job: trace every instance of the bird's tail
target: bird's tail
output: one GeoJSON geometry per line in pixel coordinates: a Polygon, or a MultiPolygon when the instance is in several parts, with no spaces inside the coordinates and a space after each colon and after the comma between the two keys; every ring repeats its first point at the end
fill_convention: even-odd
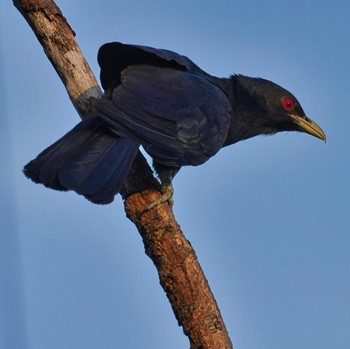
{"type": "Polygon", "coordinates": [[[112,202],[115,196],[121,189],[123,181],[130,169],[139,147],[138,143],[130,137],[119,136],[113,133],[95,117],[81,122],[63,137],[46,149],[24,167],[24,174],[35,182],[40,183],[50,188],[63,191],[74,190],[96,204],[106,204],[112,202]]]}

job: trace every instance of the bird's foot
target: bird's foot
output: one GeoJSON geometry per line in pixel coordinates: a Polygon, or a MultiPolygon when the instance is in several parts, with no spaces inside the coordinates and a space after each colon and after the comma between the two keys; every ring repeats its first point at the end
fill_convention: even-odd
{"type": "Polygon", "coordinates": [[[153,202],[147,207],[143,213],[148,212],[157,206],[158,206],[166,202],[168,202],[168,203],[171,208],[174,204],[173,196],[174,192],[174,189],[172,184],[170,183],[163,186],[162,189],[163,194],[162,195],[160,198],[153,202]]]}

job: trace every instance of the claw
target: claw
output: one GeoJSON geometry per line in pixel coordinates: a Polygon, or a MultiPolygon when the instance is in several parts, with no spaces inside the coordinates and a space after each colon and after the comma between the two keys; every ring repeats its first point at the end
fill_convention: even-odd
{"type": "Polygon", "coordinates": [[[172,184],[171,183],[167,183],[162,189],[163,194],[160,198],[153,202],[147,207],[143,213],[148,212],[157,206],[158,206],[166,202],[168,202],[168,203],[171,208],[174,204],[173,196],[174,192],[174,189],[172,184]]]}

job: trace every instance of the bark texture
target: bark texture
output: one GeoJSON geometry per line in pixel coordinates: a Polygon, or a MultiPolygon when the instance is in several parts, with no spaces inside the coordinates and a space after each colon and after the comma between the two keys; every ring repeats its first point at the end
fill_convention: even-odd
{"type": "Polygon", "coordinates": [[[46,55],[52,64],[66,88],[72,102],[82,119],[92,114],[91,105],[93,100],[89,97],[99,98],[102,94],[101,90],[97,81],[79,47],[75,38],[75,34],[60,10],[57,6],[54,1],[46,0],[13,0],[14,4],[24,17],[36,35],[44,50],[46,55]]]}
{"type": "MultiPolygon", "coordinates": [[[[160,186],[143,156],[139,152],[132,169],[124,185],[122,193],[128,218],[134,222],[143,239],[146,253],[152,260],[158,271],[161,284],[167,295],[179,324],[189,338],[191,349],[230,349],[232,345],[216,302],[190,242],[185,237],[176,221],[170,206],[166,203],[156,207],[150,211],[146,211],[147,206],[161,196],[160,186]]],[[[94,114],[93,106],[95,98],[100,98],[102,94],[97,82],[75,39],[75,34],[60,10],[52,0],[13,0],[14,4],[30,25],[65,86],[72,102],[82,118],[88,117],[94,114]]]]}

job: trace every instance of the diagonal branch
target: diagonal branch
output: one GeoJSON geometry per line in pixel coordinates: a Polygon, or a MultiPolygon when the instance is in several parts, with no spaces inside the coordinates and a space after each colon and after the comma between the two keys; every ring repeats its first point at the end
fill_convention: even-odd
{"type": "MultiPolygon", "coordinates": [[[[175,219],[172,211],[168,204],[163,204],[146,213],[142,214],[150,203],[154,202],[161,195],[158,182],[153,176],[152,171],[143,156],[139,153],[124,185],[122,194],[127,215],[135,224],[143,239],[146,253],[152,260],[158,271],[161,284],[167,295],[179,324],[183,327],[184,332],[189,338],[192,349],[218,349],[233,348],[216,302],[190,242],[186,239],[175,219]]],[[[93,115],[94,111],[93,105],[96,98],[100,98],[102,94],[97,82],[75,39],[75,34],[53,0],[13,0],[14,4],[30,25],[67,90],[68,94],[78,113],[83,119],[93,115]]]]}

